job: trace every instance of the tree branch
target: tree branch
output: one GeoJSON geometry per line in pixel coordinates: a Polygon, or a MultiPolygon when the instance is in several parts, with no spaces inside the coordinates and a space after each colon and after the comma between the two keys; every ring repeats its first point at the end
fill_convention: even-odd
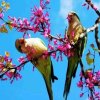
{"type": "Polygon", "coordinates": [[[90,5],[93,10],[94,8],[94,10],[99,17],[100,15],[100,14],[99,10],[95,9],[95,7],[91,0],[85,0],[88,4],[89,5],[90,5]]]}
{"type": "MultiPolygon", "coordinates": [[[[98,27],[96,27],[95,30],[95,39],[98,49],[100,50],[100,43],[98,35],[99,30],[98,32],[98,27]]],[[[95,22],[96,25],[99,21],[100,23],[100,16],[95,22]]],[[[100,56],[100,51],[99,53],[100,56]]]]}
{"type": "Polygon", "coordinates": [[[96,21],[96,22],[92,27],[85,29],[83,33],[81,33],[80,38],[82,38],[87,35],[87,33],[92,32],[97,28],[98,28],[100,23],[100,19],[99,17],[96,21]]]}

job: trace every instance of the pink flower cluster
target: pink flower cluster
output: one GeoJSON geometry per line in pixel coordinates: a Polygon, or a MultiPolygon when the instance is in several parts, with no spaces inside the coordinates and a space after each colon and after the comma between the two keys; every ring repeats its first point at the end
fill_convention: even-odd
{"type": "MultiPolygon", "coordinates": [[[[97,100],[95,99],[100,100],[100,92],[96,92],[95,86],[96,87],[100,87],[100,71],[94,73],[94,72],[91,71],[93,70],[88,70],[85,72],[85,76],[83,76],[81,72],[80,77],[81,77],[79,82],[77,84],[78,87],[83,89],[84,87],[84,86],[88,88],[90,92],[88,92],[93,94],[89,94],[89,100],[97,100]]],[[[83,93],[81,93],[80,96],[81,97],[85,94],[83,93]]]]}
{"type": "Polygon", "coordinates": [[[21,56],[18,60],[20,63],[24,63],[25,61],[25,57],[21,56]]]}
{"type": "Polygon", "coordinates": [[[44,3],[44,0],[40,0],[40,7],[33,6],[35,7],[32,9],[32,14],[29,22],[28,19],[24,18],[23,19],[19,18],[18,19],[14,17],[8,16],[8,17],[10,21],[10,25],[15,28],[20,32],[23,32],[24,34],[25,35],[29,29],[30,30],[34,32],[34,33],[39,32],[41,32],[43,36],[44,34],[45,38],[46,36],[47,38],[50,33],[50,24],[49,19],[50,21],[49,16],[49,15],[47,11],[44,10],[47,9],[47,5],[48,5],[50,1],[48,0],[46,0],[44,3]]]}
{"type": "Polygon", "coordinates": [[[21,32],[25,32],[29,30],[32,30],[32,26],[31,26],[29,21],[27,20],[29,19],[23,18],[24,19],[18,18],[18,19],[14,17],[8,16],[8,17],[11,22],[10,25],[11,23],[12,27],[18,28],[16,29],[21,32]]]}
{"type": "Polygon", "coordinates": [[[98,9],[95,5],[91,3],[91,0],[90,1],[90,5],[88,4],[86,2],[81,6],[87,6],[88,11],[90,7],[90,6],[91,4],[92,6],[92,7],[96,12],[98,9]]]}
{"type": "Polygon", "coordinates": [[[2,13],[0,13],[0,18],[3,18],[4,16],[4,14],[2,13]]]}
{"type": "Polygon", "coordinates": [[[32,15],[30,21],[32,22],[32,26],[34,26],[34,27],[33,31],[36,32],[42,32],[42,33],[45,37],[49,36],[47,35],[50,34],[50,24],[49,19],[50,21],[49,16],[48,12],[47,12],[44,10],[48,8],[47,7],[46,8],[47,4],[49,4],[49,1],[47,0],[45,3],[44,0],[40,0],[40,7],[39,8],[35,6],[32,10],[32,15]]]}
{"type": "Polygon", "coordinates": [[[17,65],[12,64],[12,59],[8,57],[10,56],[6,55],[4,56],[0,56],[0,79],[2,80],[6,80],[10,79],[11,80],[11,84],[15,78],[17,81],[17,79],[23,77],[19,74],[18,70],[19,71],[16,66],[17,65]]]}
{"type": "Polygon", "coordinates": [[[54,56],[52,57],[58,61],[60,58],[62,62],[62,54],[65,54],[63,55],[70,57],[68,56],[73,56],[72,48],[70,43],[68,42],[66,38],[60,38],[57,40],[58,39],[53,39],[53,40],[49,42],[48,47],[49,51],[52,51],[50,52],[54,51],[56,51],[51,54],[51,56],[54,56]],[[57,54],[57,50],[59,54],[58,56],[57,54]]]}

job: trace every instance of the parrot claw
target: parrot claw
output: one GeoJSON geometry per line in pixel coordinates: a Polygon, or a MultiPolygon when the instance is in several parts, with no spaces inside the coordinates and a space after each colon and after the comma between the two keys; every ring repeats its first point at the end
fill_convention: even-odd
{"type": "Polygon", "coordinates": [[[52,82],[55,82],[53,81],[58,80],[58,77],[54,76],[52,76],[52,82]]]}

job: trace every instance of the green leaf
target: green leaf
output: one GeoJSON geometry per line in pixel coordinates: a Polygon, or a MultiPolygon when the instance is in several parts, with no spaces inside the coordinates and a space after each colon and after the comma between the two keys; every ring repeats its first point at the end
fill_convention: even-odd
{"type": "Polygon", "coordinates": [[[2,11],[3,11],[1,7],[0,8],[0,13],[2,13],[2,11]]]}
{"type": "Polygon", "coordinates": [[[0,62],[3,63],[4,62],[4,58],[1,54],[0,56],[0,62]]]}
{"type": "Polygon", "coordinates": [[[8,24],[7,24],[10,30],[14,29],[13,28],[12,23],[11,21],[8,21],[8,24]]]}
{"type": "Polygon", "coordinates": [[[3,25],[4,26],[0,27],[0,32],[3,33],[8,33],[8,32],[7,28],[3,25]]]}
{"type": "Polygon", "coordinates": [[[86,60],[88,64],[89,65],[93,64],[94,60],[94,59],[90,57],[90,53],[87,53],[86,58],[86,60]]]}

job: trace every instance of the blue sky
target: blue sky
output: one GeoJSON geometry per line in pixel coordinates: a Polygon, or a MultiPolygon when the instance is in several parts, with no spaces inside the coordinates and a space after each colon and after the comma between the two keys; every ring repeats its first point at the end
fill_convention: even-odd
{"type": "MultiPolygon", "coordinates": [[[[44,100],[48,100],[48,95],[45,86],[44,81],[41,75],[36,68],[33,73],[32,68],[32,64],[30,63],[28,63],[21,72],[22,78],[12,84],[10,84],[10,81],[0,81],[0,96],[1,100],[40,100],[40,99],[44,100]]],[[[66,17],[69,11],[73,11],[77,12],[84,27],[89,27],[93,25],[97,16],[96,16],[94,11],[90,8],[90,10],[87,10],[86,7],[82,7],[82,3],[83,4],[85,0],[77,0],[51,0],[50,7],[51,9],[49,10],[50,14],[51,22],[51,34],[53,34],[55,35],[59,33],[64,34],[64,32],[67,25],[68,27],[66,17]]],[[[19,64],[17,60],[20,56],[24,56],[25,55],[21,54],[16,50],[15,45],[15,41],[17,38],[21,38],[23,34],[18,32],[14,29],[11,32],[10,29],[8,34],[0,34],[0,54],[4,55],[5,50],[6,51],[10,52],[11,59],[12,57],[13,59],[13,63],[17,64],[18,65],[19,64]]],[[[10,16],[18,18],[18,17],[25,18],[31,18],[29,17],[31,14],[31,7],[32,9],[34,5],[38,5],[39,4],[39,0],[8,0],[11,6],[11,8],[5,15],[5,19],[7,19],[7,16],[10,15],[10,16]]],[[[52,59],[53,60],[54,70],[56,75],[58,76],[59,80],[57,81],[52,85],[54,97],[54,100],[63,100],[63,93],[65,78],[67,66],[67,59],[68,58],[64,57],[62,62],[56,62],[56,60],[52,59]]],[[[76,83],[78,82],[79,78],[75,78],[72,82],[71,90],[68,97],[68,100],[87,100],[87,94],[85,94],[83,98],[81,98],[79,97],[80,89],[78,89],[76,83]]],[[[93,33],[89,33],[88,38],[88,43],[87,47],[84,52],[83,59],[85,65],[87,65],[85,59],[85,55],[89,47],[89,44],[93,43],[95,41],[93,37],[94,35],[93,33]]],[[[41,36],[40,36],[38,32],[37,34],[31,33],[32,35],[32,37],[38,37],[42,38],[45,42],[47,45],[47,40],[46,40],[41,36]]],[[[98,8],[99,10],[100,4],[100,0],[94,0],[94,1],[98,8]]],[[[100,63],[99,59],[97,59],[96,64],[97,65],[100,63]]],[[[76,76],[78,77],[80,70],[80,68],[79,68],[76,76]]],[[[97,56],[98,58],[98,53],[97,56]]]]}

